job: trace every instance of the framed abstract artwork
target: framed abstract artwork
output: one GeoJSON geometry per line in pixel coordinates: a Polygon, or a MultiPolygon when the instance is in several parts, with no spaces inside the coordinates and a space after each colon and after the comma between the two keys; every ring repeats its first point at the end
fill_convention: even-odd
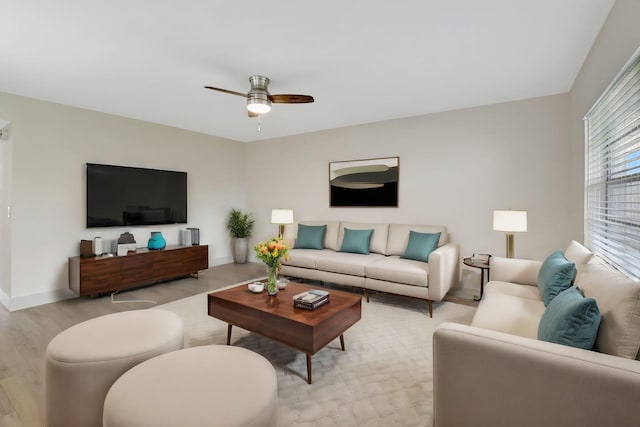
{"type": "Polygon", "coordinates": [[[399,157],[329,162],[330,207],[398,207],[399,161],[399,157]]]}

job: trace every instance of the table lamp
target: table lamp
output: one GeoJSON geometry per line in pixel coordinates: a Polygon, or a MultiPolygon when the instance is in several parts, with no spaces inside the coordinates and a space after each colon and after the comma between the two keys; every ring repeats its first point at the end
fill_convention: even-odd
{"type": "Polygon", "coordinates": [[[283,238],[284,230],[284,224],[293,224],[293,210],[289,209],[272,209],[271,220],[271,224],[279,224],[279,232],[278,236],[281,240],[283,238]]]}
{"type": "Polygon", "coordinates": [[[506,258],[513,258],[515,250],[514,239],[514,232],[527,232],[527,211],[501,210],[494,210],[493,217],[493,230],[506,232],[506,258]]]}

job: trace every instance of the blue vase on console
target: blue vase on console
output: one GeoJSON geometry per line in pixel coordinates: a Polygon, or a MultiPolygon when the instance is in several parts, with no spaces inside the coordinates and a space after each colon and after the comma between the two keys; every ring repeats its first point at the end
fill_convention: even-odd
{"type": "Polygon", "coordinates": [[[148,241],[148,249],[151,250],[160,250],[165,248],[166,246],[166,241],[162,235],[161,232],[157,231],[153,231],[152,233],[151,231],[151,236],[148,241]]]}

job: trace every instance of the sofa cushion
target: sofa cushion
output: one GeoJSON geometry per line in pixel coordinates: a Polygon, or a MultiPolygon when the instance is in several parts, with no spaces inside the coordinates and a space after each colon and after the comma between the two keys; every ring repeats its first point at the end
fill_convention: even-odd
{"type": "Polygon", "coordinates": [[[334,251],[327,249],[318,250],[314,249],[294,249],[289,250],[289,259],[287,260],[282,259],[282,264],[293,266],[312,269],[316,269],[316,261],[322,256],[335,253],[334,251]]]}
{"type": "Polygon", "coordinates": [[[388,255],[395,255],[400,256],[404,254],[409,240],[410,231],[414,231],[422,233],[440,233],[440,238],[437,246],[442,246],[448,242],[447,228],[443,226],[412,225],[410,224],[390,224],[389,226],[387,246],[385,254],[388,255]]]}
{"type": "Polygon", "coordinates": [[[596,301],[591,298],[585,298],[579,288],[573,286],[557,295],[549,304],[541,318],[538,331],[538,339],[544,341],[590,350],[594,347],[601,319],[601,315],[596,301]]]}
{"type": "Polygon", "coordinates": [[[323,249],[325,236],[327,227],[326,224],[315,226],[300,224],[299,223],[298,228],[297,236],[294,248],[305,249],[323,249]]]}
{"type": "Polygon", "coordinates": [[[490,275],[492,280],[528,285],[534,286],[539,298],[540,296],[537,286],[537,280],[542,261],[511,258],[506,258],[493,255],[490,259],[490,275]]]}
{"type": "Polygon", "coordinates": [[[385,254],[388,236],[389,224],[379,224],[357,223],[342,222],[340,226],[338,237],[338,247],[341,247],[344,236],[345,227],[354,230],[366,230],[373,229],[369,250],[374,253],[385,254]]]}
{"type": "Polygon", "coordinates": [[[428,258],[431,252],[437,249],[440,237],[440,233],[421,233],[411,230],[407,247],[401,258],[425,262],[428,262],[428,258]]]}
{"type": "Polygon", "coordinates": [[[559,250],[550,255],[542,264],[539,271],[537,281],[539,292],[545,306],[548,306],[554,297],[564,290],[570,287],[575,276],[575,264],[567,260],[561,251],[559,250]]]}
{"type": "Polygon", "coordinates": [[[606,265],[595,257],[584,268],[577,284],[583,290],[585,297],[594,298],[599,306],[602,318],[596,342],[596,349],[601,352],[632,359],[636,357],[640,347],[640,284],[627,277],[622,273],[606,265]]]}
{"type": "Polygon", "coordinates": [[[428,277],[429,265],[423,262],[401,258],[397,256],[391,256],[387,257],[383,257],[367,264],[365,270],[365,274],[367,278],[375,279],[418,286],[428,287],[428,277]]]}
{"type": "Polygon", "coordinates": [[[365,273],[365,267],[370,263],[378,259],[384,258],[384,255],[374,254],[365,255],[343,252],[331,252],[316,259],[316,268],[324,271],[344,274],[364,277],[365,273]]]}
{"type": "Polygon", "coordinates": [[[491,293],[487,292],[480,303],[472,321],[471,326],[497,331],[519,336],[533,339],[537,339],[538,327],[540,319],[545,311],[545,307],[541,299],[536,300],[527,298],[522,298],[512,295],[495,292],[491,293]]]}
{"type": "Polygon", "coordinates": [[[524,285],[516,283],[492,280],[485,285],[484,294],[500,293],[517,297],[530,299],[538,301],[542,301],[537,286],[524,285]]]}
{"type": "Polygon", "coordinates": [[[343,241],[342,242],[340,250],[342,252],[346,252],[366,255],[370,253],[370,245],[373,229],[365,230],[353,230],[345,227],[343,241]]]}

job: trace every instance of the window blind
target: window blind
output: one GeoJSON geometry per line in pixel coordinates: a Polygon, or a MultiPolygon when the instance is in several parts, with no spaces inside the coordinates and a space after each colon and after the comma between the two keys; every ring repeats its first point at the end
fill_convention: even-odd
{"type": "Polygon", "coordinates": [[[640,49],[638,49],[587,114],[585,118],[585,131],[587,151],[585,185],[586,206],[585,215],[585,242],[588,247],[634,279],[640,279],[640,49]]]}

